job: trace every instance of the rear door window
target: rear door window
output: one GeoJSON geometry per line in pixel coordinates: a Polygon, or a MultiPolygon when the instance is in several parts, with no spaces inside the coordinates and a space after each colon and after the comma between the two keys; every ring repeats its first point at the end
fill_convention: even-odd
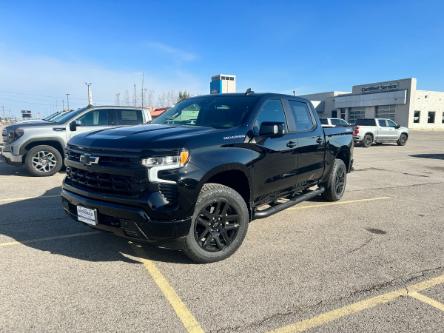
{"type": "Polygon", "coordinates": [[[386,120],[380,119],[378,119],[378,125],[381,127],[387,127],[387,125],[386,120]]]}
{"type": "Polygon", "coordinates": [[[115,121],[116,125],[134,125],[141,124],[143,123],[142,114],[140,110],[134,110],[116,109],[115,112],[115,121]]]}
{"type": "Polygon", "coordinates": [[[294,120],[295,124],[295,130],[298,132],[311,131],[315,126],[315,122],[308,106],[307,103],[299,101],[293,100],[288,101],[294,120]]]}

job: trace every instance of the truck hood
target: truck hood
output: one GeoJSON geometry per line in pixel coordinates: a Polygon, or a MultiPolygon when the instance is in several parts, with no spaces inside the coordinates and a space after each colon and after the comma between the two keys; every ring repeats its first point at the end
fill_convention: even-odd
{"type": "Polygon", "coordinates": [[[9,125],[5,128],[9,131],[12,131],[18,128],[22,128],[24,129],[28,128],[41,127],[46,127],[57,126],[57,124],[42,120],[36,120],[34,121],[26,121],[17,123],[10,125],[9,125]]]}
{"type": "Polygon", "coordinates": [[[69,144],[81,146],[89,148],[112,149],[130,151],[137,151],[157,149],[163,150],[166,149],[175,149],[189,146],[191,142],[205,145],[206,140],[214,142],[215,136],[220,140],[223,140],[224,134],[227,130],[220,130],[208,127],[188,126],[180,126],[153,124],[126,127],[119,127],[110,129],[106,129],[77,135],[70,140],[69,144]],[[217,136],[216,133],[222,134],[217,136]]]}

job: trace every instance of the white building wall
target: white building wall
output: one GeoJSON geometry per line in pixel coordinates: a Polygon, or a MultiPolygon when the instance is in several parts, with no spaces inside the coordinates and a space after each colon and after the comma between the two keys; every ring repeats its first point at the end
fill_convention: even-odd
{"type": "Polygon", "coordinates": [[[416,97],[414,103],[414,107],[411,113],[410,122],[409,127],[416,129],[440,129],[444,130],[444,92],[433,91],[423,90],[416,90],[416,97]],[[435,123],[428,123],[428,112],[432,112],[435,111],[435,123]],[[419,123],[414,123],[414,111],[420,111],[420,116],[419,123]]]}

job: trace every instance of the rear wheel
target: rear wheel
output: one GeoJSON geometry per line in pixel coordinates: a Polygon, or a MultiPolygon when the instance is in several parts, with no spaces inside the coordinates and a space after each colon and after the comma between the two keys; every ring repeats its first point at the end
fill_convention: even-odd
{"type": "Polygon", "coordinates": [[[200,263],[208,263],[222,260],[230,256],[239,248],[245,237],[248,228],[249,218],[247,206],[244,200],[240,194],[231,188],[220,184],[209,183],[204,185],[197,201],[190,230],[184,241],[184,251],[189,258],[195,262],[200,263]]]}
{"type": "Polygon", "coordinates": [[[30,174],[34,176],[41,177],[49,176],[53,175],[59,171],[62,167],[63,163],[62,156],[59,151],[55,148],[51,146],[45,145],[41,145],[34,147],[27,152],[25,160],[25,167],[30,174]]]}
{"type": "Polygon", "coordinates": [[[334,164],[330,173],[329,178],[325,186],[325,191],[323,194],[323,198],[327,201],[336,201],[341,199],[345,191],[346,185],[347,171],[345,163],[340,159],[335,159],[334,164]]]}
{"type": "Polygon", "coordinates": [[[402,133],[399,138],[397,142],[398,146],[405,146],[407,142],[408,138],[407,134],[403,133],[402,133]]]}
{"type": "Polygon", "coordinates": [[[373,136],[370,134],[366,134],[363,139],[362,144],[362,146],[367,148],[371,146],[373,142],[373,136]]]}

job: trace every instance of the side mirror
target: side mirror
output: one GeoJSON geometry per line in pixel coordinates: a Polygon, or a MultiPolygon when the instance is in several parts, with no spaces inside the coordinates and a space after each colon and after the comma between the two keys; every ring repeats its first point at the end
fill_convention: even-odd
{"type": "Polygon", "coordinates": [[[263,122],[260,127],[259,134],[260,136],[277,137],[284,135],[285,132],[284,123],[280,122],[263,122]]]}
{"type": "Polygon", "coordinates": [[[399,129],[400,127],[400,125],[398,123],[396,126],[395,124],[395,129],[399,129]]]}
{"type": "Polygon", "coordinates": [[[77,125],[76,121],[73,121],[69,123],[69,127],[70,131],[76,131],[77,127],[77,125]]]}

